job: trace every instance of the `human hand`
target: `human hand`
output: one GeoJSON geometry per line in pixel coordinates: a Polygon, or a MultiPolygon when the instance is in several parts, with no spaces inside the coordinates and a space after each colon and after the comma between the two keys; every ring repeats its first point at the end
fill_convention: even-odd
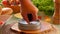
{"type": "Polygon", "coordinates": [[[23,19],[27,21],[29,23],[31,21],[32,21],[38,20],[38,14],[37,16],[38,11],[37,7],[35,7],[31,1],[32,0],[20,0],[21,4],[21,8],[22,12],[21,13],[23,17],[23,19]]]}

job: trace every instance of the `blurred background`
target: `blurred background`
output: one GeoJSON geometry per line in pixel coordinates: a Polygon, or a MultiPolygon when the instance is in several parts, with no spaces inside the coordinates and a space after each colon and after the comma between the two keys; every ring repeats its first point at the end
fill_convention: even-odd
{"type": "MultiPolygon", "coordinates": [[[[34,4],[39,10],[39,12],[44,12],[44,14],[48,16],[52,16],[54,12],[54,4],[53,0],[32,0],[32,1],[34,4]]],[[[3,0],[0,0],[0,4],[1,2],[3,0]]],[[[39,14],[40,16],[40,13],[39,14]]]]}

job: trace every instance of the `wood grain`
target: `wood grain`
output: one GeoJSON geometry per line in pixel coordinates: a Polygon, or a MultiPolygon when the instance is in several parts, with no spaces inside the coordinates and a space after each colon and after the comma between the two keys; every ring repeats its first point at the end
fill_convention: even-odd
{"type": "Polygon", "coordinates": [[[4,25],[1,29],[1,33],[0,34],[21,34],[19,32],[13,31],[10,29],[13,24],[8,24],[10,25],[4,25]]]}

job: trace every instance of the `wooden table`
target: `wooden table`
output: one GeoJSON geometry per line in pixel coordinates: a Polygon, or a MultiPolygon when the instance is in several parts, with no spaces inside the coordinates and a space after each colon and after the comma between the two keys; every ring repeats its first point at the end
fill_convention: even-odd
{"type": "MultiPolygon", "coordinates": [[[[14,31],[10,29],[15,23],[10,23],[12,24],[5,25],[2,27],[0,31],[2,32],[0,34],[26,34],[26,33],[14,31]]],[[[54,33],[52,30],[53,34],[57,31],[55,31],[54,33]]],[[[41,32],[43,34],[44,34],[45,30],[43,33],[41,32]]],[[[50,31],[49,33],[51,33],[50,31]]],[[[45,34],[47,34],[46,32],[45,34]]]]}
{"type": "Polygon", "coordinates": [[[8,25],[4,25],[1,29],[1,33],[0,34],[21,34],[19,32],[13,31],[9,28],[14,24],[10,24],[8,25]]]}
{"type": "MultiPolygon", "coordinates": [[[[17,21],[18,20],[14,17],[13,17],[8,21],[7,22],[0,30],[0,34],[20,34],[20,32],[13,31],[9,28],[13,25],[15,24],[11,22],[17,21]],[[13,19],[12,20],[12,18],[13,18],[13,19]]],[[[23,32],[22,34],[24,34],[23,32]]]]}

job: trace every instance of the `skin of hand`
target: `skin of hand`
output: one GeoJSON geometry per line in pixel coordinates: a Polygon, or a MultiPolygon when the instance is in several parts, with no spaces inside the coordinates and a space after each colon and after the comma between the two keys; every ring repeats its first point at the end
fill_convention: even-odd
{"type": "Polygon", "coordinates": [[[27,21],[28,24],[31,20],[32,21],[38,20],[38,14],[37,16],[38,10],[38,8],[34,5],[33,4],[31,1],[32,0],[20,0],[21,4],[21,13],[23,17],[23,19],[27,21]]]}

